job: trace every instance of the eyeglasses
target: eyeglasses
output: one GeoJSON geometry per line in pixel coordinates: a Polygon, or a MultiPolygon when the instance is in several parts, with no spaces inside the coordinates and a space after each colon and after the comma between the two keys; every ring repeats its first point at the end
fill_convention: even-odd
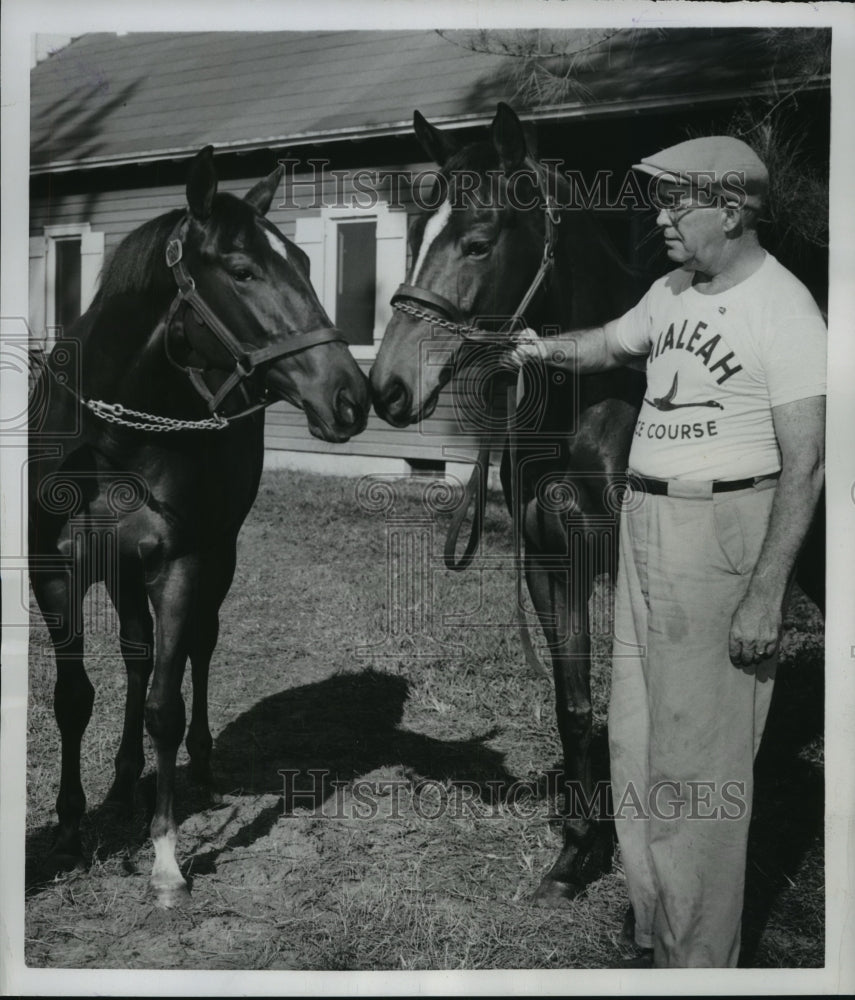
{"type": "Polygon", "coordinates": [[[707,192],[673,188],[662,191],[657,191],[651,194],[651,204],[658,212],[665,211],[672,223],[676,224],[690,213],[698,209],[720,207],[719,199],[707,192]]]}
{"type": "Polygon", "coordinates": [[[694,205],[678,209],[671,207],[662,205],[656,206],[659,211],[664,211],[668,216],[672,224],[676,225],[689,214],[699,209],[710,208],[715,208],[715,205],[694,205]]]}

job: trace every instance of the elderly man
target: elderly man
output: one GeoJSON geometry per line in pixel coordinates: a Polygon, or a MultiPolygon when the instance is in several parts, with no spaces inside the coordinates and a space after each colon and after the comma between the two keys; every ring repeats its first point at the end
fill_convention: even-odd
{"type": "Polygon", "coordinates": [[[518,365],[535,358],[585,374],[646,359],[647,389],[632,441],[620,535],[609,734],[616,823],[631,904],[627,925],[645,960],[658,967],[735,966],[738,959],[754,757],[762,734],[771,696],[784,604],[796,556],[807,532],[822,485],[826,333],[821,313],[806,288],[760,245],[755,224],[769,182],[765,166],[746,144],[724,135],[687,141],[645,159],[634,168],[651,175],[668,256],[678,267],[656,282],[634,309],[604,327],[537,341],[527,330],[511,355],[518,365]]]}

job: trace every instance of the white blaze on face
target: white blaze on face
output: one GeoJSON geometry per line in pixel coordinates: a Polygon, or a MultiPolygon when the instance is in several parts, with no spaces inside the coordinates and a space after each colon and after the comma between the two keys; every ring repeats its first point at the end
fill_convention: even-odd
{"type": "Polygon", "coordinates": [[[268,242],[274,252],[284,259],[288,261],[288,256],[286,247],[282,240],[272,232],[265,228],[264,232],[268,242]]]}
{"type": "Polygon", "coordinates": [[[430,248],[437,237],[444,229],[450,217],[451,211],[451,203],[447,199],[439,208],[426,224],[418,257],[413,272],[411,283],[416,284],[430,248]]]}

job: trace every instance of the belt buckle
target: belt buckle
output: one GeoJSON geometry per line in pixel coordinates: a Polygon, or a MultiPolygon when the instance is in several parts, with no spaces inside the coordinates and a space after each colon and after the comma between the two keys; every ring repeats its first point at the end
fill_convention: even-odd
{"type": "Polygon", "coordinates": [[[710,481],[697,481],[669,480],[668,483],[667,495],[672,498],[689,499],[699,499],[708,500],[713,498],[713,483],[710,481]]]}

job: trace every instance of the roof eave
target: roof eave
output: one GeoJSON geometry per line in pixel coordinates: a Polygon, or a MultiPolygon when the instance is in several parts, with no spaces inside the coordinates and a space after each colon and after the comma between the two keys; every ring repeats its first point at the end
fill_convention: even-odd
{"type": "MultiPolygon", "coordinates": [[[[724,92],[691,94],[643,99],[635,98],[592,105],[558,105],[520,113],[520,118],[529,121],[607,117],[623,114],[647,112],[669,107],[719,103],[751,97],[776,96],[783,90],[813,91],[830,87],[830,74],[806,82],[802,79],[787,80],[724,92]]],[[[314,145],[322,143],[392,137],[412,134],[412,120],[407,120],[375,126],[357,126],[353,128],[280,135],[215,144],[218,152],[248,153],[262,149],[314,145]]],[[[31,167],[30,176],[133,165],[139,165],[165,160],[176,160],[192,155],[197,151],[197,146],[180,146],[110,157],[89,157],[77,160],[59,160],[31,167]]],[[[489,124],[493,116],[480,113],[475,114],[431,117],[431,123],[441,128],[471,127],[489,124]]]]}

